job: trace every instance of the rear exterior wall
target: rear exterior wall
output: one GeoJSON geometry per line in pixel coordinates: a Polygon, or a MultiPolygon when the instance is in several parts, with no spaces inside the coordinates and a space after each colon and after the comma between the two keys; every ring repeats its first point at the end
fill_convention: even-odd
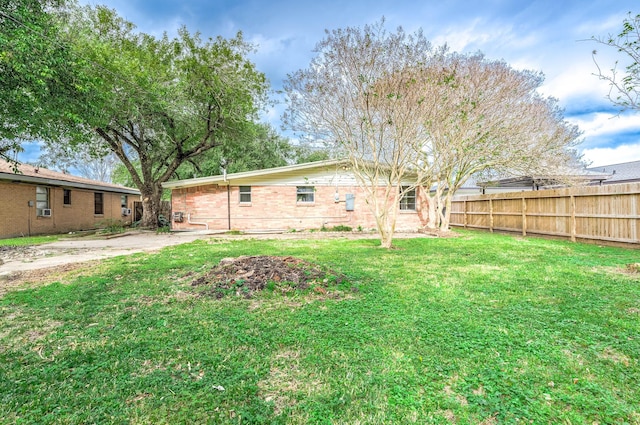
{"type": "MultiPolygon", "coordinates": [[[[183,212],[183,222],[172,221],[172,229],[177,230],[202,230],[207,225],[210,230],[238,230],[242,231],[279,230],[283,231],[292,230],[318,229],[322,227],[348,226],[354,229],[360,228],[367,230],[377,228],[375,218],[367,204],[364,192],[356,186],[342,187],[337,188],[339,202],[335,202],[336,186],[314,186],[314,202],[297,202],[297,187],[292,185],[251,186],[251,203],[240,203],[239,187],[222,185],[211,185],[177,189],[172,190],[172,212],[183,212]],[[355,194],[354,211],[346,211],[345,198],[346,194],[355,194]]],[[[421,195],[421,191],[417,190],[416,211],[401,211],[397,205],[397,220],[396,231],[415,231],[424,226],[427,218],[426,201],[421,195]]]]}
{"type": "MultiPolygon", "coordinates": [[[[5,238],[34,235],[64,233],[98,228],[108,220],[117,220],[130,225],[132,215],[122,216],[121,193],[96,191],[83,189],[56,187],[26,183],[0,182],[0,238],[5,238]],[[51,211],[51,217],[38,216],[36,206],[36,186],[49,188],[49,207],[51,211]],[[103,214],[95,214],[94,193],[103,193],[103,214]],[[71,204],[64,205],[64,189],[70,190],[71,204]]],[[[127,198],[128,208],[132,208],[133,202],[140,196],[128,194],[127,198]]]]}

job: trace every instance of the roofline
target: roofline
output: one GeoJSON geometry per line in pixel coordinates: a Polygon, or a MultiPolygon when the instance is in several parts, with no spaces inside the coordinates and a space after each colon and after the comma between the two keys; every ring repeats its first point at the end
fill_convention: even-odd
{"type": "Polygon", "coordinates": [[[235,173],[224,175],[219,175],[188,179],[171,181],[162,184],[163,188],[170,189],[192,187],[219,183],[217,184],[229,185],[232,180],[243,179],[255,177],[259,177],[293,171],[297,171],[321,167],[331,166],[345,163],[349,163],[347,159],[333,159],[300,164],[296,164],[272,168],[235,173]]]}
{"type": "Polygon", "coordinates": [[[140,195],[140,191],[136,189],[126,187],[106,186],[98,184],[93,184],[69,181],[43,177],[25,176],[27,175],[0,172],[0,180],[4,180],[12,182],[35,183],[51,186],[68,187],[82,189],[94,190],[106,192],[111,192],[136,195],[140,195]]]}
{"type": "Polygon", "coordinates": [[[625,165],[635,163],[640,163],[640,160],[634,160],[636,161],[631,161],[613,164],[609,164],[597,166],[592,166],[586,167],[587,170],[591,170],[603,168],[607,168],[621,165],[625,165]]]}
{"type": "MultiPolygon", "coordinates": [[[[537,182],[543,183],[569,181],[602,181],[602,183],[613,176],[609,174],[591,172],[588,174],[560,175],[538,175],[515,177],[511,177],[502,179],[487,181],[476,181],[477,187],[509,187],[509,185],[522,184],[522,187],[526,187],[537,182]]],[[[521,186],[512,186],[516,188],[521,186]]]]}

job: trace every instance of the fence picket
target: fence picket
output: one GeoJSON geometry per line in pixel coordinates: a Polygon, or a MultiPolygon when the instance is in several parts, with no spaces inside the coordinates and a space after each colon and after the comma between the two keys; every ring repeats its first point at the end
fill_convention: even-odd
{"type": "Polygon", "coordinates": [[[640,244],[640,217],[638,209],[640,202],[640,183],[621,184],[596,186],[579,186],[559,189],[524,192],[512,192],[483,195],[460,196],[453,199],[451,211],[451,225],[482,229],[517,232],[525,236],[529,234],[549,235],[565,237],[573,241],[581,239],[636,244],[640,244]]]}

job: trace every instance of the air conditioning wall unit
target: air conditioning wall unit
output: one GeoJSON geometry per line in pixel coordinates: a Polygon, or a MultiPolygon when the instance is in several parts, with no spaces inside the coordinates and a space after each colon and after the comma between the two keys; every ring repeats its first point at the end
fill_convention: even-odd
{"type": "Polygon", "coordinates": [[[131,209],[127,208],[124,208],[123,206],[122,211],[122,216],[127,216],[131,215],[131,209]]]}
{"type": "Polygon", "coordinates": [[[183,222],[184,220],[184,213],[182,212],[173,212],[173,221],[179,223],[183,222]]]}
{"type": "Polygon", "coordinates": [[[45,217],[51,217],[52,215],[52,210],[50,209],[42,209],[42,213],[41,215],[45,217]]]}

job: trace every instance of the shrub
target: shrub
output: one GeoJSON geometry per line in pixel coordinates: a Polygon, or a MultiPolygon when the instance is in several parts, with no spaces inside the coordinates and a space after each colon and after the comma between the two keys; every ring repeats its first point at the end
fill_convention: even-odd
{"type": "Polygon", "coordinates": [[[98,223],[98,227],[102,228],[102,233],[114,234],[115,233],[123,233],[125,230],[124,224],[120,220],[114,219],[107,219],[98,223]]]}
{"type": "Polygon", "coordinates": [[[336,225],[338,226],[334,226],[331,230],[337,232],[350,232],[352,231],[352,227],[344,225],[336,225]]]}

